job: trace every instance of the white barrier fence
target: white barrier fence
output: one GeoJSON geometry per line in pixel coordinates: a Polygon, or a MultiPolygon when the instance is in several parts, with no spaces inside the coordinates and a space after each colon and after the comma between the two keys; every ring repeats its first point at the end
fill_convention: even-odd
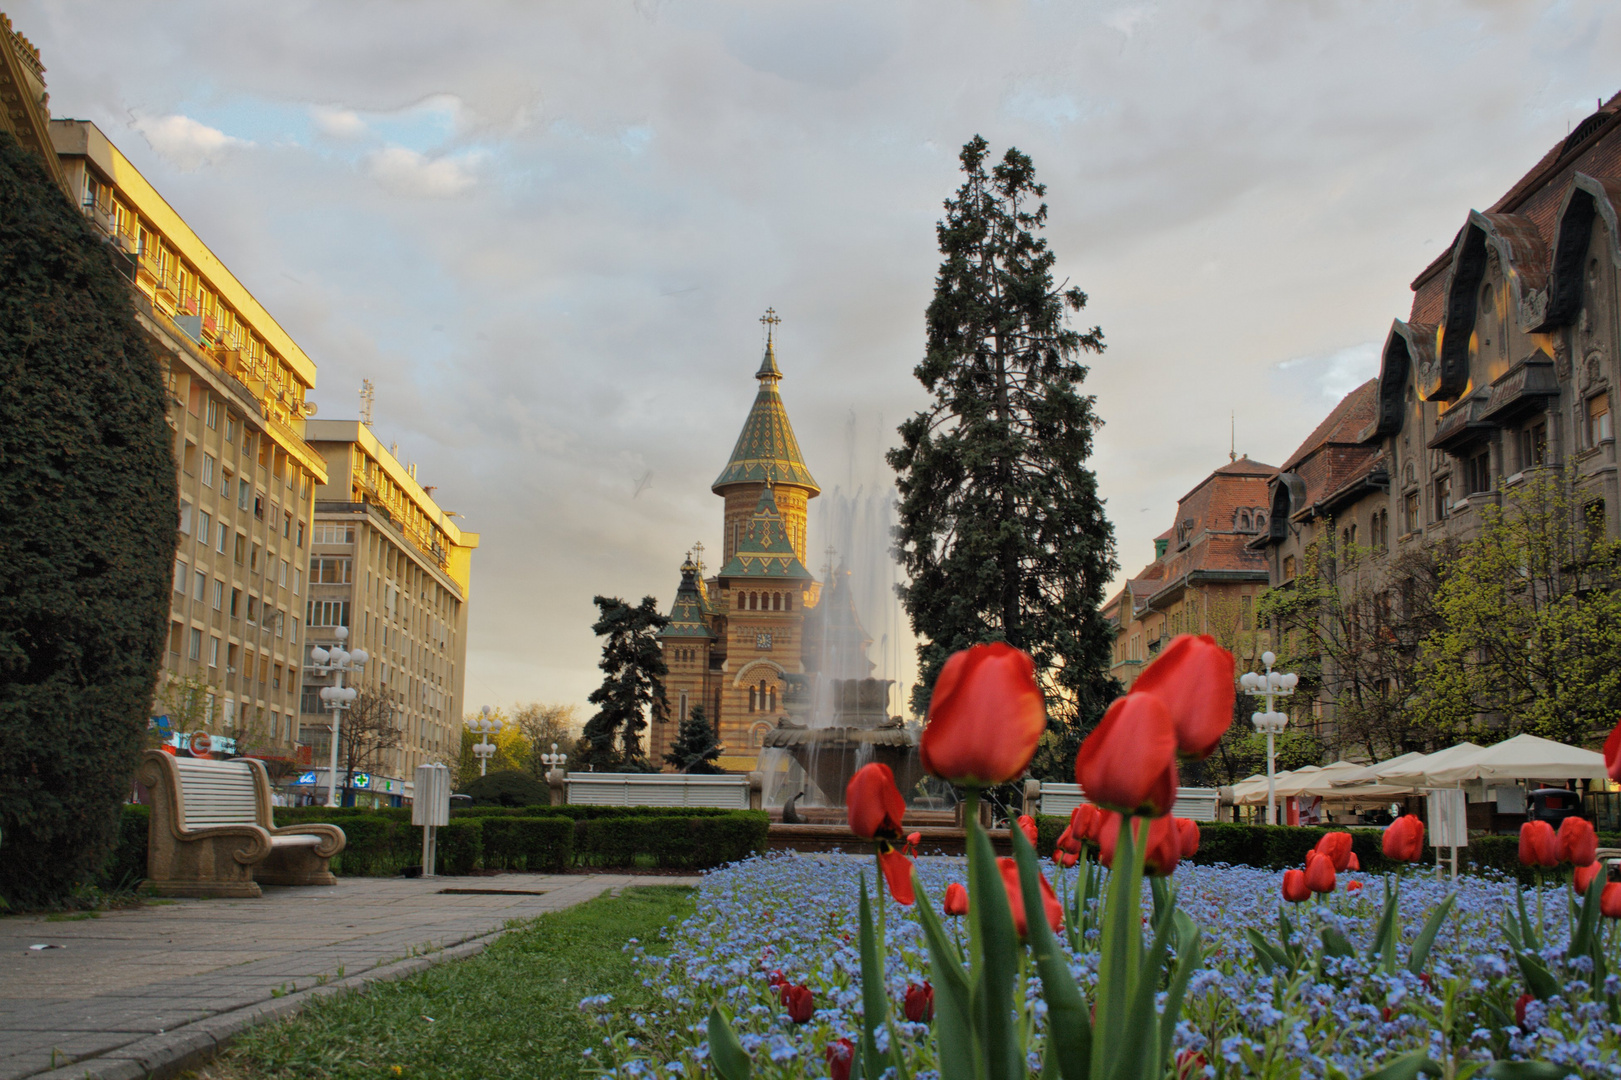
{"type": "MultiPolygon", "coordinates": [[[[1026,789],[1026,812],[1029,812],[1030,795],[1035,794],[1039,813],[1067,817],[1078,806],[1086,802],[1082,788],[1077,784],[1033,782],[1026,789]]],[[[1178,787],[1172,810],[1173,815],[1199,821],[1218,821],[1219,794],[1217,788],[1196,788],[1178,787]]]]}
{"type": "Polygon", "coordinates": [[[732,775],[570,773],[563,779],[566,803],[574,805],[696,807],[731,809],[759,809],[759,774],[732,775]]]}

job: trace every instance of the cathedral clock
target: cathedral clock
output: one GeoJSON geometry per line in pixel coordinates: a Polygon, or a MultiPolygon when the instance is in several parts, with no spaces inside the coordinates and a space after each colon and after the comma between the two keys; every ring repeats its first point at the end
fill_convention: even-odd
{"type": "Polygon", "coordinates": [[[760,651],[771,651],[773,646],[773,637],[771,633],[767,632],[758,632],[756,635],[756,649],[760,651]]]}

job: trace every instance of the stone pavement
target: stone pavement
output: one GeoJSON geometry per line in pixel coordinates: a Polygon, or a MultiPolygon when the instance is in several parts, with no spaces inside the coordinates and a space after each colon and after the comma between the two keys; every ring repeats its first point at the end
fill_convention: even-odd
{"type": "Polygon", "coordinates": [[[556,911],[625,885],[696,885],[696,877],[505,874],[491,877],[341,878],[335,887],[265,887],[263,898],[162,901],[89,919],[0,918],[0,1080],[118,1080],[169,1075],[200,1064],[247,1026],[294,1013],[314,998],[413,973],[438,962],[475,954],[511,921],[556,911]]]}

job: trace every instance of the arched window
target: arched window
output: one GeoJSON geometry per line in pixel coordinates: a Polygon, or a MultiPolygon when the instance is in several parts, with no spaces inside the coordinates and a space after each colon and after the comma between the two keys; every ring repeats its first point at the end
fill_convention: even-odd
{"type": "Polygon", "coordinates": [[[736,596],[736,606],[740,611],[746,607],[746,595],[740,592],[736,596]]]}
{"type": "Polygon", "coordinates": [[[773,596],[773,610],[778,611],[782,610],[782,594],[776,592],[773,596]]]}
{"type": "Polygon", "coordinates": [[[756,711],[756,692],[754,687],[749,687],[748,710],[751,714],[756,711]]]}
{"type": "Polygon", "coordinates": [[[1239,530],[1246,533],[1252,531],[1252,519],[1250,511],[1248,509],[1240,511],[1239,530]]]}
{"type": "Polygon", "coordinates": [[[750,610],[759,610],[759,593],[750,593],[750,610]]]}
{"type": "Polygon", "coordinates": [[[785,611],[791,611],[792,609],[791,603],[792,593],[784,594],[784,601],[783,606],[785,611]]]}
{"type": "Polygon", "coordinates": [[[777,692],[775,687],[771,687],[769,693],[769,712],[775,712],[777,708],[777,692]]]}

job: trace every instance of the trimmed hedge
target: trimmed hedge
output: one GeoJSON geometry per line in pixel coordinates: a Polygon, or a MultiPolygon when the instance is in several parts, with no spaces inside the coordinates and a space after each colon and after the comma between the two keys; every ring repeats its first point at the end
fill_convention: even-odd
{"type": "Polygon", "coordinates": [[[471,781],[459,793],[471,796],[475,807],[499,806],[514,807],[547,806],[550,801],[550,785],[522,770],[499,770],[471,781]]]}
{"type": "Polygon", "coordinates": [[[596,818],[577,822],[574,842],[577,861],[596,866],[632,866],[648,855],[658,867],[704,868],[722,865],[766,852],[770,816],[763,811],[732,811],[723,816],[659,816],[644,815],[596,818]]]}
{"type": "Polygon", "coordinates": [[[649,806],[621,807],[601,805],[537,805],[522,807],[476,807],[452,809],[451,817],[530,817],[551,816],[566,817],[577,821],[601,818],[641,817],[719,817],[742,812],[733,809],[700,807],[671,807],[649,806]]]}
{"type": "Polygon", "coordinates": [[[573,860],[576,824],[560,816],[538,817],[488,817],[482,819],[484,868],[555,872],[564,870],[573,860]]]}

